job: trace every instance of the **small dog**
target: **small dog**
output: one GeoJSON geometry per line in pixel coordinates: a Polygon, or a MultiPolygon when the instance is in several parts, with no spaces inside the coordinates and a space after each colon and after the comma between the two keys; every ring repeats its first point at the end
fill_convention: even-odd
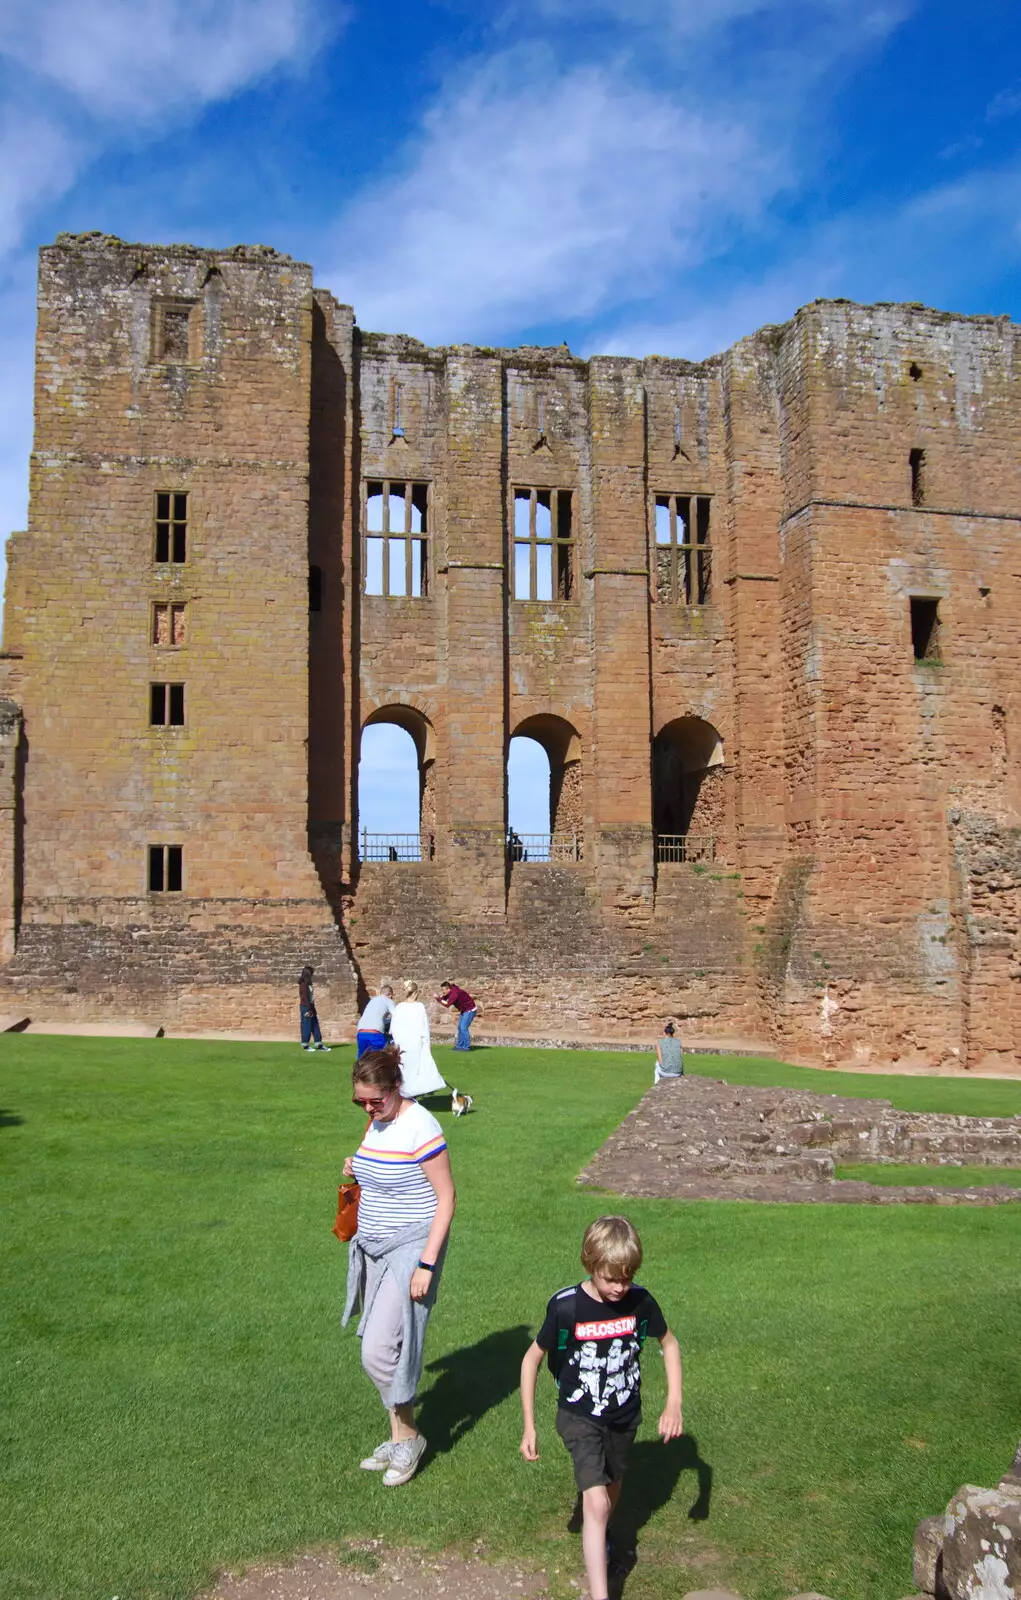
{"type": "Polygon", "coordinates": [[[455,1116],[460,1116],[471,1109],[473,1102],[473,1097],[468,1094],[460,1094],[456,1087],[452,1087],[451,1102],[451,1108],[455,1116]]]}

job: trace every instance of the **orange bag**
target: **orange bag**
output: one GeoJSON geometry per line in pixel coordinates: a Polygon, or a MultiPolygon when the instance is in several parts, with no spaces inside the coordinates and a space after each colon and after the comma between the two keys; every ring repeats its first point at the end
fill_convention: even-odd
{"type": "Polygon", "coordinates": [[[348,1242],[355,1236],[358,1224],[358,1210],[360,1194],[360,1186],[356,1181],[339,1185],[337,1212],[332,1231],[340,1242],[348,1242]]]}

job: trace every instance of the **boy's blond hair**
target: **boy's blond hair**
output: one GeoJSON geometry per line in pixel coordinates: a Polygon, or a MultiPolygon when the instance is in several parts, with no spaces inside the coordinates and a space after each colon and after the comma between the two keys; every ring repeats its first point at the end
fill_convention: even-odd
{"type": "Polygon", "coordinates": [[[596,1271],[613,1280],[633,1278],[643,1260],[643,1251],[639,1233],[626,1217],[608,1214],[593,1221],[586,1230],[582,1241],[581,1262],[589,1273],[596,1271]]]}

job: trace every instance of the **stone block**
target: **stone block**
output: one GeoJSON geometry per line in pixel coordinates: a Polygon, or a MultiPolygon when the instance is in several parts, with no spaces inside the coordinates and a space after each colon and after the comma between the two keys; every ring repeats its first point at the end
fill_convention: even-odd
{"type": "Polygon", "coordinates": [[[711,1590],[689,1591],[683,1596],[681,1600],[742,1600],[741,1596],[732,1591],[709,1589],[711,1590]]]}
{"type": "Polygon", "coordinates": [[[1004,1488],[1021,1487],[1021,1442],[1019,1442],[1012,1465],[1000,1480],[999,1487],[1004,1488]]]}
{"type": "Polygon", "coordinates": [[[941,1581],[942,1555],[945,1520],[944,1515],[936,1515],[922,1520],[916,1527],[913,1552],[913,1578],[919,1590],[934,1597],[938,1592],[941,1581]]]}
{"type": "Polygon", "coordinates": [[[1021,1593],[1021,1489],[983,1489],[965,1484],[955,1495],[948,1506],[944,1521],[942,1577],[949,1600],[1017,1600],[1021,1593]]]}

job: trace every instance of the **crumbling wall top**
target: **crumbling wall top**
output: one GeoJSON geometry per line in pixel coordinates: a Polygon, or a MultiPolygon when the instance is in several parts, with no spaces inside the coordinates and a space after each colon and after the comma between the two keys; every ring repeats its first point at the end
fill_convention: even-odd
{"type": "Polygon", "coordinates": [[[193,260],[215,260],[232,259],[300,265],[290,255],[265,244],[239,244],[221,249],[213,249],[187,244],[171,244],[133,243],[99,230],[91,230],[80,233],[62,232],[57,234],[53,245],[43,247],[43,253],[54,250],[67,251],[127,251],[135,255],[139,253],[151,258],[166,257],[193,260]]]}

